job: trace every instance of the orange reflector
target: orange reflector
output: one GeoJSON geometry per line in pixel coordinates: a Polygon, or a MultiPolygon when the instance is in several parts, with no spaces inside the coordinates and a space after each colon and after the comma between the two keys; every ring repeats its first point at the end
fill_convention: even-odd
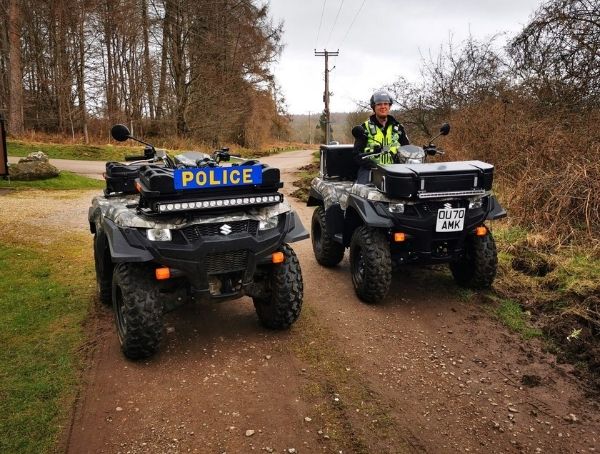
{"type": "Polygon", "coordinates": [[[480,226],[475,229],[475,235],[478,236],[485,236],[487,233],[487,228],[484,226],[480,226]]]}
{"type": "Polygon", "coordinates": [[[406,239],[406,234],[402,232],[395,232],[394,235],[394,242],[404,242],[406,239]]]}
{"type": "Polygon", "coordinates": [[[283,252],[276,252],[272,254],[272,263],[276,264],[283,263],[284,261],[284,256],[283,252]]]}
{"type": "Polygon", "coordinates": [[[139,182],[135,182],[135,187],[138,193],[139,191],[141,194],[141,184],[139,182]]]}
{"type": "Polygon", "coordinates": [[[162,267],[164,268],[157,268],[155,271],[155,275],[157,280],[165,280],[170,278],[171,276],[170,269],[166,267],[162,267]]]}

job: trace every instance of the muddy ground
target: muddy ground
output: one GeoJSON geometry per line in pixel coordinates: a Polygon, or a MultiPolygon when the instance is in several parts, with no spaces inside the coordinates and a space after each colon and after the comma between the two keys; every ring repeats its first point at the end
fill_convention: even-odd
{"type": "MultiPolygon", "coordinates": [[[[361,303],[353,293],[347,257],[336,269],[321,268],[314,259],[310,239],[293,245],[302,266],[305,288],[303,312],[298,322],[287,332],[270,332],[259,326],[250,298],[214,305],[189,305],[166,316],[166,335],[159,354],[147,361],[130,362],[121,355],[110,310],[98,305],[88,325],[90,350],[79,399],[61,449],[70,453],[236,453],[259,452],[295,453],[508,452],[592,452],[600,446],[600,409],[596,400],[585,396],[584,387],[573,374],[572,366],[557,363],[555,356],[544,352],[539,340],[525,341],[505,328],[491,315],[485,299],[459,291],[445,270],[411,268],[396,272],[390,293],[383,303],[372,306],[361,303]]],[[[58,210],[45,218],[48,223],[60,218],[61,211],[81,216],[65,225],[76,231],[85,231],[89,193],[85,197],[65,198],[56,204],[38,201],[58,210]]],[[[310,160],[311,151],[290,153],[265,159],[283,170],[288,195],[292,190],[293,171],[310,160]]],[[[308,229],[312,210],[297,202],[292,202],[308,229]]]]}

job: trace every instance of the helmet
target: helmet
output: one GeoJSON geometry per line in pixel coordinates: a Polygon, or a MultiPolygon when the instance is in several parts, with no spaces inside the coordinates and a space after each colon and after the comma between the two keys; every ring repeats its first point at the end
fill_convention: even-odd
{"type": "Polygon", "coordinates": [[[393,104],[393,100],[389,93],[387,91],[383,90],[379,90],[379,91],[374,92],[370,99],[370,105],[372,109],[374,109],[376,104],[381,103],[388,103],[391,105],[393,104]]]}

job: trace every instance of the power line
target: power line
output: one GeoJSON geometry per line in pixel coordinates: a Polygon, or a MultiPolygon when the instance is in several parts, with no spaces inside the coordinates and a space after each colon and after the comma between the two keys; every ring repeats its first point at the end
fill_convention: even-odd
{"type": "Polygon", "coordinates": [[[356,13],[353,19],[341,42],[339,48],[343,44],[353,26],[365,3],[366,3],[366,0],[363,0],[363,1],[360,7],[356,13]]]}
{"type": "Polygon", "coordinates": [[[322,23],[325,7],[327,0],[324,0],[322,10],[319,26],[314,48],[316,49],[317,46],[320,33],[320,28],[321,30],[322,23]]]}
{"type": "Polygon", "coordinates": [[[326,43],[325,47],[326,49],[329,42],[334,29],[336,24],[341,10],[345,0],[341,0],[340,5],[339,7],[331,29],[326,43]]]}

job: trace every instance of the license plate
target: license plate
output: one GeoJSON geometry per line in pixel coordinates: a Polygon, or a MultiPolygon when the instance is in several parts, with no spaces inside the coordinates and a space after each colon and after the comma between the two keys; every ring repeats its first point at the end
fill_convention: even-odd
{"type": "Polygon", "coordinates": [[[212,167],[181,169],[174,170],[174,186],[176,190],[199,189],[221,187],[252,185],[258,185],[262,183],[262,165],[254,165],[250,166],[212,167]]]}
{"type": "Polygon", "coordinates": [[[462,231],[464,227],[465,208],[458,208],[454,209],[450,208],[443,209],[438,210],[436,225],[436,232],[445,232],[462,231]]]}

